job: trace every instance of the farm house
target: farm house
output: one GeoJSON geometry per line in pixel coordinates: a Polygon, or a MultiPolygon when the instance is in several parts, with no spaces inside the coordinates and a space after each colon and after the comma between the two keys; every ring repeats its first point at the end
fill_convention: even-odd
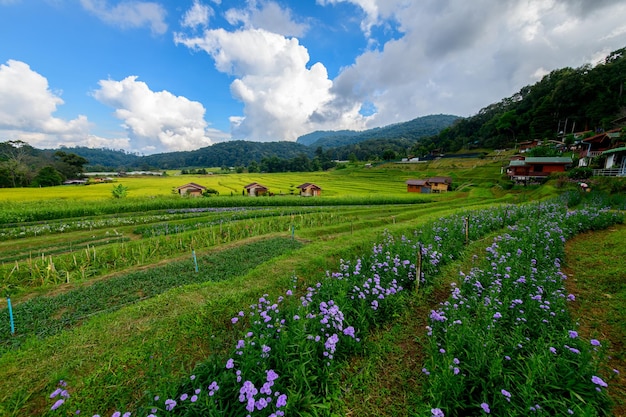
{"type": "Polygon", "coordinates": [[[449,187],[453,180],[449,177],[433,177],[425,180],[415,179],[411,179],[406,181],[407,187],[407,192],[426,193],[438,193],[445,192],[449,191],[449,187]]]}
{"type": "Polygon", "coordinates": [[[246,194],[249,196],[260,196],[264,195],[268,193],[268,188],[258,183],[254,182],[244,186],[244,195],[246,194]]]}
{"type": "Polygon", "coordinates": [[[312,183],[304,183],[296,187],[300,190],[300,196],[320,196],[321,194],[322,189],[318,186],[312,183]]]}
{"type": "Polygon", "coordinates": [[[183,185],[176,188],[177,192],[182,196],[192,196],[196,197],[201,196],[206,189],[207,188],[203,186],[192,182],[183,185]]]}

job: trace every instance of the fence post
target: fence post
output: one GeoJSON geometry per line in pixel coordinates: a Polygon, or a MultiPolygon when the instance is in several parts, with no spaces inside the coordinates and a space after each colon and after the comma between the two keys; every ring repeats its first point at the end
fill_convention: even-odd
{"type": "Polygon", "coordinates": [[[10,297],[7,297],[7,302],[9,314],[10,322],[11,334],[14,334],[15,332],[15,328],[13,315],[12,306],[11,302],[10,297]]]}
{"type": "Polygon", "coordinates": [[[468,245],[469,243],[469,216],[465,217],[465,245],[468,245]]]}
{"type": "Polygon", "coordinates": [[[195,250],[192,250],[192,255],[194,263],[195,268],[195,272],[198,273],[198,265],[195,250]]]}

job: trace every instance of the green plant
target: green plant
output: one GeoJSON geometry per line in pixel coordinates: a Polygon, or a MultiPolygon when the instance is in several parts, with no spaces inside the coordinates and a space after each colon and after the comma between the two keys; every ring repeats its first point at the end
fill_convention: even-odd
{"type": "Polygon", "coordinates": [[[112,194],[113,198],[117,199],[121,199],[126,197],[128,192],[128,187],[127,187],[122,184],[118,184],[118,185],[113,187],[112,192],[112,194]]]}

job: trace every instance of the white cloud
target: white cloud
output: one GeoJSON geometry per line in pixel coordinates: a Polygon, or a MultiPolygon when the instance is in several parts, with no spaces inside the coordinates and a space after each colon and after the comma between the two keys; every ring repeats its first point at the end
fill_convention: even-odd
{"type": "Polygon", "coordinates": [[[253,140],[295,140],[298,136],[319,128],[359,127],[363,125],[362,117],[358,113],[358,106],[353,105],[352,111],[339,114],[331,120],[319,116],[327,113],[326,107],[334,98],[331,93],[332,81],[328,79],[326,68],[319,62],[307,67],[309,56],[307,50],[294,38],[286,38],[280,35],[259,29],[253,29],[228,32],[222,29],[206,31],[203,37],[189,38],[178,34],[175,42],[205,51],[214,58],[217,69],[236,77],[230,86],[233,96],[244,103],[244,116],[232,116],[231,121],[233,136],[253,140]]]}
{"type": "Polygon", "coordinates": [[[204,119],[205,109],[201,103],[193,101],[181,96],[176,96],[167,91],[153,92],[146,83],[138,81],[136,76],[130,76],[120,81],[110,80],[103,80],[99,81],[100,88],[94,92],[94,97],[99,101],[116,109],[114,113],[116,117],[124,122],[123,127],[128,131],[133,149],[149,153],[155,152],[180,151],[191,150],[210,145],[211,141],[206,132],[207,123],[204,119]]]}
{"type": "Polygon", "coordinates": [[[257,2],[256,0],[248,0],[247,8],[241,9],[229,9],[226,13],[225,17],[231,25],[236,26],[240,24],[249,29],[261,29],[285,36],[303,36],[308,29],[308,25],[303,23],[296,22],[291,10],[287,8],[283,8],[275,2],[269,0],[257,2]]]}
{"type": "Polygon", "coordinates": [[[450,113],[466,116],[476,113],[480,108],[513,94],[522,87],[536,82],[538,76],[554,69],[570,66],[576,67],[597,59],[608,51],[620,48],[626,43],[626,34],[617,28],[623,27],[623,18],[626,14],[626,3],[616,1],[603,1],[592,7],[585,6],[583,0],[528,0],[521,2],[506,0],[495,3],[489,0],[477,0],[470,3],[464,0],[427,0],[416,2],[397,0],[378,0],[372,5],[365,1],[349,0],[317,0],[320,5],[346,1],[359,5],[368,15],[363,24],[373,21],[377,4],[379,23],[383,17],[394,21],[400,33],[397,39],[387,40],[381,49],[364,52],[335,79],[332,93],[343,99],[344,104],[371,101],[379,111],[368,119],[368,126],[373,127],[406,120],[425,114],[450,113]],[[601,25],[597,18],[602,12],[601,25]]]}
{"type": "Polygon", "coordinates": [[[106,0],[80,0],[83,8],[92,13],[105,22],[114,25],[124,28],[137,28],[146,26],[150,27],[151,31],[156,34],[164,34],[167,30],[167,25],[165,21],[166,10],[160,4],[152,2],[132,1],[124,1],[114,6],[110,6],[106,0]]]}
{"type": "Polygon", "coordinates": [[[209,21],[209,17],[213,15],[213,11],[210,7],[205,5],[201,3],[198,0],[194,0],[193,6],[187,11],[183,17],[182,26],[194,28],[199,26],[206,27],[209,21]]]}
{"type": "Polygon", "coordinates": [[[61,97],[50,90],[47,79],[33,70],[25,62],[10,60],[5,64],[0,65],[0,130],[5,140],[14,140],[19,139],[29,142],[32,146],[45,147],[54,147],[59,140],[70,140],[79,141],[87,135],[89,130],[89,124],[86,117],[81,115],[71,120],[64,120],[53,116],[59,106],[63,104],[61,97]]]}
{"type": "MultiPolygon", "coordinates": [[[[366,35],[369,36],[371,32],[372,27],[380,23],[379,19],[380,15],[379,8],[380,6],[385,7],[385,2],[389,8],[389,0],[381,2],[377,0],[316,0],[316,3],[323,6],[328,5],[335,5],[339,3],[350,3],[360,8],[365,14],[365,18],[361,23],[361,28],[366,35]],[[378,3],[382,3],[379,7],[378,3]]],[[[390,2],[394,4],[394,1],[390,2]]]]}

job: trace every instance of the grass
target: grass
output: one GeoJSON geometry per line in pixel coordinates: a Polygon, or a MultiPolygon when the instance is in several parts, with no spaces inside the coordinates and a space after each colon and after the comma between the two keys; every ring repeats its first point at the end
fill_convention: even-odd
{"type": "Polygon", "coordinates": [[[581,333],[588,339],[595,338],[608,341],[609,368],[619,370],[620,374],[611,376],[611,370],[606,371],[608,375],[614,378],[610,384],[609,392],[614,402],[613,415],[618,416],[626,415],[626,331],[626,225],[619,225],[606,230],[583,234],[578,236],[568,243],[566,253],[566,265],[565,272],[568,276],[567,285],[568,291],[576,294],[576,300],[573,304],[572,315],[580,323],[581,333]]]}
{"type": "MultiPolygon", "coordinates": [[[[555,195],[552,188],[529,188],[508,193],[497,187],[476,186],[485,182],[479,172],[470,175],[461,168],[449,166],[448,171],[469,184],[464,191],[432,196],[407,196],[403,180],[419,174],[390,166],[368,170],[345,169],[304,178],[289,174],[268,176],[266,184],[258,176],[236,175],[213,176],[227,189],[235,189],[243,183],[256,181],[275,187],[295,185],[309,180],[324,188],[324,196],[316,199],[284,198],[284,202],[329,203],[374,202],[377,206],[337,206],[332,209],[341,220],[336,224],[303,223],[294,234],[307,245],[280,255],[253,255],[241,262],[254,264],[250,270],[234,266],[226,255],[218,262],[228,266],[221,274],[216,266],[194,283],[194,273],[178,273],[175,265],[149,265],[157,259],[167,263],[180,255],[157,256],[139,269],[135,266],[121,271],[115,276],[94,281],[95,289],[99,281],[113,283],[161,276],[181,279],[169,283],[146,299],[137,301],[138,289],[108,288],[110,295],[101,297],[114,305],[113,309],[84,318],[74,325],[44,337],[28,337],[16,349],[4,351],[0,359],[0,415],[41,415],[51,404],[47,397],[60,378],[69,381],[73,398],[84,413],[97,412],[110,415],[114,410],[144,404],[152,395],[175,396],[183,379],[208,358],[225,358],[237,338],[230,320],[240,309],[256,302],[261,293],[276,297],[292,284],[292,277],[297,275],[300,288],[314,283],[329,270],[335,270],[341,259],[354,259],[367,252],[385,229],[392,233],[407,232],[427,222],[464,209],[555,195]],[[229,280],[217,282],[209,278],[214,271],[218,275],[231,273],[229,280]],[[407,205],[384,205],[385,200],[395,203],[405,201],[407,205]],[[402,186],[389,187],[389,181],[398,181],[402,186]],[[357,196],[343,199],[339,194],[357,196]],[[417,199],[424,204],[411,204],[417,199]]],[[[416,392],[423,382],[422,377],[401,366],[404,360],[414,369],[422,359],[421,344],[414,343],[425,320],[429,303],[445,295],[434,290],[406,300],[407,312],[395,312],[397,322],[376,327],[367,345],[372,353],[363,360],[356,357],[350,362],[356,374],[343,373],[351,389],[342,395],[348,405],[324,405],[351,415],[404,415],[403,411],[415,410],[421,400],[416,392]],[[390,397],[401,392],[400,398],[390,397]]],[[[173,196],[153,199],[136,197],[112,203],[110,207],[138,210],[170,204],[179,207],[229,200],[246,203],[252,201],[283,202],[278,198],[249,199],[238,196],[209,199],[183,199],[173,196]]],[[[54,292],[60,286],[44,288],[25,297],[36,299],[47,293],[52,304],[67,291],[54,292]]],[[[52,318],[55,327],[73,308],[58,304],[52,318]]],[[[56,247],[74,234],[50,234],[49,247],[56,247]]],[[[252,241],[244,240],[229,249],[221,246],[215,252],[238,253],[252,241]]],[[[137,180],[137,194],[163,187],[164,182],[152,185],[137,180]]],[[[69,209],[81,205],[52,194],[51,206],[62,201],[69,209]]],[[[89,299],[81,286],[71,297],[89,299]]],[[[42,240],[38,237],[24,242],[23,249],[42,240]]],[[[185,175],[177,185],[191,181],[204,183],[185,175]]],[[[104,192],[101,202],[104,207],[112,201],[104,192]]],[[[72,215],[84,216],[78,208],[72,215]]],[[[192,262],[188,259],[182,262],[189,268],[192,262]]],[[[495,167],[485,165],[485,173],[495,167]]],[[[282,231],[284,239],[290,235],[282,231]]]]}

